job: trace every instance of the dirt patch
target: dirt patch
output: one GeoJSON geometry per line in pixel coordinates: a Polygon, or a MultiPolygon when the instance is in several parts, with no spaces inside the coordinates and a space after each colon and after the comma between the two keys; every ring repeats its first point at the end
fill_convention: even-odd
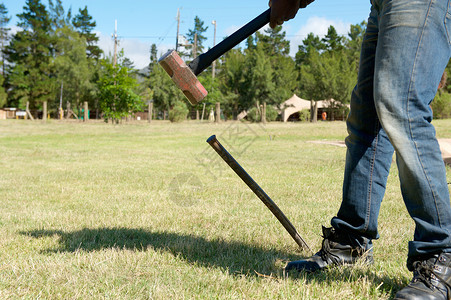
{"type": "Polygon", "coordinates": [[[345,142],[343,141],[324,141],[318,140],[320,141],[308,141],[308,143],[321,144],[331,145],[341,147],[346,147],[345,142]]]}
{"type": "MultiPolygon", "coordinates": [[[[451,166],[451,139],[438,139],[443,160],[446,164],[451,166]]],[[[308,143],[321,144],[336,146],[341,147],[346,147],[345,142],[343,141],[331,141],[318,140],[314,141],[308,141],[308,143]]]]}

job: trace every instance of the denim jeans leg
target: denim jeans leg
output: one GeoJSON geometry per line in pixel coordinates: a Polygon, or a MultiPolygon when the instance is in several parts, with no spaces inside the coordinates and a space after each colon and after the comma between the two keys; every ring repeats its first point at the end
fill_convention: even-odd
{"type": "Polygon", "coordinates": [[[379,34],[377,12],[373,6],[372,8],[361,50],[359,71],[357,83],[353,91],[351,99],[351,109],[347,120],[348,136],[346,140],[347,149],[345,170],[343,186],[343,196],[342,203],[337,216],[332,219],[331,223],[334,228],[347,232],[355,238],[356,245],[367,249],[371,247],[373,239],[378,238],[377,227],[377,221],[380,207],[385,191],[386,183],[393,156],[393,148],[379,121],[373,97],[374,89],[374,78],[375,60],[379,34]]]}
{"type": "Polygon", "coordinates": [[[451,252],[451,209],[445,169],[432,121],[432,113],[429,105],[435,96],[439,82],[450,56],[450,45],[447,28],[449,0],[374,0],[380,2],[379,19],[379,34],[375,64],[374,99],[379,119],[392,144],[395,148],[403,198],[409,213],[415,222],[414,241],[409,243],[409,262],[422,257],[441,252],[451,252]]]}

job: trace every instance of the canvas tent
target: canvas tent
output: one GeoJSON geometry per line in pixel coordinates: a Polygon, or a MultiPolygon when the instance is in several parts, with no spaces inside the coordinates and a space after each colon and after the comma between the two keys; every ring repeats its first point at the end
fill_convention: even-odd
{"type": "MultiPolygon", "coordinates": [[[[305,109],[310,110],[311,108],[311,101],[303,99],[294,94],[292,97],[281,104],[282,111],[281,111],[283,122],[287,122],[290,116],[305,109]]],[[[334,99],[324,100],[316,101],[317,108],[320,112],[326,110],[330,109],[332,107],[338,107],[342,105],[340,103],[336,103],[334,99]]],[[[347,106],[349,109],[349,103],[347,106]]]]}
{"type": "MultiPolygon", "coordinates": [[[[287,122],[287,121],[292,114],[299,112],[305,109],[310,109],[311,107],[311,101],[303,99],[294,94],[291,98],[282,103],[281,108],[282,106],[282,114],[283,122],[287,122]]],[[[328,103],[326,103],[330,101],[326,101],[322,100],[323,101],[317,101],[318,108],[324,108],[328,107],[328,103]]]]}

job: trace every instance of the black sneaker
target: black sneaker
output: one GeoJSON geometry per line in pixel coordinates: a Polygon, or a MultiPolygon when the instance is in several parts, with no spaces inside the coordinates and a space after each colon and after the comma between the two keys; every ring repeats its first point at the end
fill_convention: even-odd
{"type": "Polygon", "coordinates": [[[419,299],[451,299],[451,253],[443,253],[435,256],[423,261],[417,261],[413,263],[413,278],[409,285],[401,290],[396,294],[395,299],[410,299],[414,300],[419,299]]]}
{"type": "Polygon", "coordinates": [[[373,254],[372,249],[368,250],[361,248],[353,247],[349,245],[350,241],[349,236],[345,235],[341,235],[336,232],[334,228],[328,228],[322,227],[323,235],[323,241],[321,250],[309,258],[288,263],[284,270],[286,274],[293,271],[299,271],[314,272],[325,268],[329,266],[338,265],[354,264],[361,259],[364,262],[369,264],[373,263],[373,254]]]}

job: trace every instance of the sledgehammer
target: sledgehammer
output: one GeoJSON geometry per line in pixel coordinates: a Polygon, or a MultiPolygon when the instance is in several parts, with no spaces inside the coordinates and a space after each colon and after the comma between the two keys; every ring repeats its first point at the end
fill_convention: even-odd
{"type": "Polygon", "coordinates": [[[170,50],[158,60],[160,64],[176,84],[182,91],[191,104],[195,105],[204,99],[209,94],[196,77],[211,64],[222,55],[233,48],[252,34],[270,22],[270,15],[271,9],[269,9],[245,25],[237,31],[212,48],[208,51],[200,55],[196,58],[187,66],[175,50],[170,50]]]}

